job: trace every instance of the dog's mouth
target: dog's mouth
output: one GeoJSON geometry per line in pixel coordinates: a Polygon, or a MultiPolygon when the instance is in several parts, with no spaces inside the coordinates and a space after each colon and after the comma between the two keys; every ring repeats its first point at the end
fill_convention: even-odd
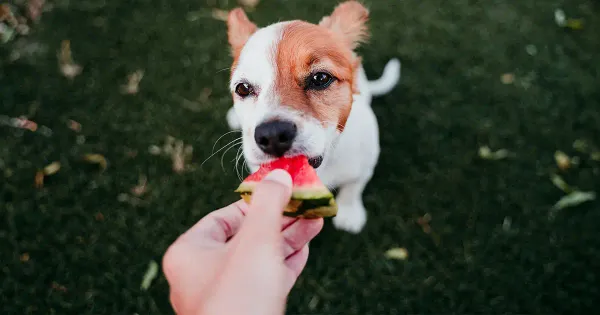
{"type": "Polygon", "coordinates": [[[309,158],[308,163],[315,169],[316,169],[322,164],[323,160],[323,156],[321,155],[315,157],[309,158]]]}

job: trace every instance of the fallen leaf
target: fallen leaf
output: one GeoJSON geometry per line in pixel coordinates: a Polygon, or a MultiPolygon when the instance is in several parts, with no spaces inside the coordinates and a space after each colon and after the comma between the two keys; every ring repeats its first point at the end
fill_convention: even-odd
{"type": "Polygon", "coordinates": [[[514,74],[510,73],[506,73],[502,75],[500,79],[503,84],[511,84],[514,82],[515,78],[514,74]]]}
{"type": "Polygon", "coordinates": [[[407,259],[408,257],[408,251],[404,248],[392,248],[385,252],[385,256],[390,259],[403,260],[407,259]]]}
{"type": "Polygon", "coordinates": [[[12,28],[16,27],[19,23],[15,15],[8,4],[2,3],[4,4],[0,4],[0,22],[4,22],[5,20],[12,28]]]}
{"type": "Polygon", "coordinates": [[[124,193],[120,193],[117,197],[117,200],[120,202],[128,202],[130,199],[129,195],[124,193]]]}
{"type": "Polygon", "coordinates": [[[218,9],[213,9],[212,12],[212,17],[215,19],[227,22],[229,12],[224,10],[218,9]]]}
{"type": "Polygon", "coordinates": [[[136,196],[140,196],[144,194],[146,192],[147,188],[147,180],[146,176],[142,175],[141,175],[138,181],[138,185],[134,186],[131,190],[131,193],[136,196]]]}
{"type": "Polygon", "coordinates": [[[69,120],[68,123],[68,128],[76,132],[80,132],[82,128],[81,124],[78,122],[73,120],[69,120]]]}
{"type": "Polygon", "coordinates": [[[101,212],[97,212],[99,213],[96,213],[95,218],[97,221],[104,221],[105,217],[104,216],[101,212]]]}
{"type": "Polygon", "coordinates": [[[555,161],[559,169],[564,170],[565,170],[571,167],[571,160],[569,156],[563,152],[561,151],[556,151],[554,155],[555,161]]]}
{"type": "Polygon", "coordinates": [[[556,174],[551,174],[550,178],[551,178],[552,183],[558,188],[564,192],[568,193],[572,191],[572,189],[562,178],[562,177],[556,174]]]}
{"type": "Polygon", "coordinates": [[[594,192],[572,191],[572,192],[562,197],[552,208],[552,210],[560,210],[569,207],[573,207],[581,204],[585,202],[592,201],[596,199],[596,193],[594,192]]]}
{"type": "Polygon", "coordinates": [[[478,152],[480,157],[483,159],[490,160],[500,160],[506,158],[510,155],[509,151],[505,149],[500,149],[496,151],[492,151],[488,146],[483,146],[481,147],[480,147],[478,152]]]}
{"type": "Polygon", "coordinates": [[[563,10],[561,9],[556,9],[554,12],[555,23],[559,26],[562,27],[564,27],[566,23],[566,16],[563,10]]]}
{"type": "Polygon", "coordinates": [[[166,139],[165,143],[164,143],[162,151],[166,154],[170,155],[173,152],[175,139],[173,136],[167,136],[166,139]]]}
{"type": "Polygon", "coordinates": [[[35,177],[34,182],[34,186],[37,188],[42,188],[44,183],[44,172],[40,170],[41,171],[37,171],[35,177]]]}
{"type": "Polygon", "coordinates": [[[65,286],[61,285],[56,282],[53,281],[51,286],[53,290],[64,292],[62,293],[67,292],[67,290],[65,286]]]}
{"type": "Polygon", "coordinates": [[[431,233],[431,227],[429,224],[431,221],[431,215],[428,213],[427,213],[421,217],[420,216],[417,220],[417,225],[418,223],[421,227],[424,233],[429,234],[431,233]]]}
{"type": "Polygon", "coordinates": [[[103,155],[97,154],[85,154],[83,157],[84,161],[95,164],[97,164],[102,168],[100,169],[104,170],[107,168],[107,164],[108,164],[106,159],[103,155]]]}
{"type": "Polygon", "coordinates": [[[583,29],[583,21],[582,19],[572,18],[567,18],[565,12],[561,9],[556,9],[554,12],[555,22],[558,26],[571,29],[574,30],[579,30],[583,29]]]}
{"type": "Polygon", "coordinates": [[[582,153],[584,153],[588,152],[589,148],[589,144],[584,140],[580,139],[574,141],[572,146],[573,146],[574,149],[582,153]]]}
{"type": "Polygon", "coordinates": [[[538,51],[537,52],[537,47],[534,45],[530,44],[525,47],[526,52],[531,56],[535,56],[536,55],[538,51]]]}
{"type": "Polygon", "coordinates": [[[172,155],[172,166],[173,170],[177,173],[182,173],[185,169],[185,165],[184,146],[183,141],[179,140],[177,141],[176,141],[174,149],[172,155]]]}
{"type": "Polygon", "coordinates": [[[60,170],[61,166],[60,162],[56,161],[55,161],[44,167],[43,171],[44,175],[48,176],[52,175],[56,173],[60,170]]]}
{"type": "Polygon", "coordinates": [[[161,148],[155,145],[151,145],[149,148],[149,153],[153,155],[160,155],[162,150],[161,149],[161,148]]]}
{"type": "Polygon", "coordinates": [[[39,125],[35,122],[27,119],[28,118],[22,117],[16,117],[11,119],[11,125],[16,128],[26,129],[33,132],[37,131],[39,125]]]}
{"type": "Polygon", "coordinates": [[[63,40],[61,43],[61,48],[58,54],[59,63],[59,67],[63,75],[68,78],[71,79],[80,74],[83,68],[79,65],[74,62],[72,56],[70,45],[70,40],[63,40]]]}
{"type": "Polygon", "coordinates": [[[157,276],[159,267],[157,263],[153,260],[149,263],[147,270],[144,275],[141,284],[141,290],[146,291],[150,286],[152,282],[156,277],[157,276]]]}
{"type": "Polygon", "coordinates": [[[510,217],[505,217],[502,224],[502,229],[506,232],[510,231],[512,223],[512,221],[510,217]]]}
{"type": "Polygon", "coordinates": [[[3,44],[6,43],[7,43],[13,38],[16,33],[16,29],[15,28],[11,28],[7,26],[6,26],[2,23],[0,23],[0,39],[3,44]]]}
{"type": "Polygon", "coordinates": [[[27,5],[27,12],[28,16],[31,20],[35,22],[38,21],[41,15],[45,1],[46,0],[28,0],[27,5]]]}
{"type": "Polygon", "coordinates": [[[573,30],[579,30],[583,29],[583,20],[581,19],[568,19],[565,24],[564,26],[573,30]]]}
{"type": "Polygon", "coordinates": [[[128,80],[127,84],[126,84],[121,87],[122,93],[127,94],[136,94],[139,90],[139,84],[142,79],[144,75],[144,71],[142,70],[136,70],[136,71],[128,75],[128,80]]]}

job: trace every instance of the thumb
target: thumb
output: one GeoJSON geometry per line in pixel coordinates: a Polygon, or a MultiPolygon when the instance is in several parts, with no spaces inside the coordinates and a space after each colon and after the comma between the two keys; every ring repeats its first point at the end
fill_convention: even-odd
{"type": "Polygon", "coordinates": [[[285,170],[277,169],[267,175],[254,189],[247,214],[243,224],[238,234],[240,242],[250,242],[254,243],[259,242],[265,245],[275,245],[281,237],[281,227],[283,216],[283,212],[291,197],[292,187],[292,180],[290,175],[285,170]]]}

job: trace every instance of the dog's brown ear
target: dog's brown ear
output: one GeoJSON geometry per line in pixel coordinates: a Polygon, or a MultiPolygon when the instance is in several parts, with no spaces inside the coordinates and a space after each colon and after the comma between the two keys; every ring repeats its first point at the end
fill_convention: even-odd
{"type": "Polygon", "coordinates": [[[241,51],[243,47],[249,38],[258,28],[255,24],[250,21],[244,11],[240,8],[236,8],[229,12],[227,20],[228,36],[228,40],[231,47],[232,54],[234,58],[238,58],[241,51]]]}
{"type": "Polygon", "coordinates": [[[343,40],[351,49],[355,49],[361,43],[365,41],[368,37],[368,29],[366,24],[369,17],[369,10],[357,1],[352,0],[343,2],[336,7],[330,16],[323,17],[319,24],[319,25],[327,28],[340,36],[343,40]]]}

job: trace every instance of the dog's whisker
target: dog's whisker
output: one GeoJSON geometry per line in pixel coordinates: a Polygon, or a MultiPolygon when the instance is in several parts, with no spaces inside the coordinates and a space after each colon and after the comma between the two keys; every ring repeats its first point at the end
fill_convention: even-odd
{"type": "Polygon", "coordinates": [[[242,140],[239,141],[231,145],[222,153],[221,162],[222,170],[225,171],[224,163],[223,160],[226,153],[230,150],[238,145],[240,145],[242,144],[242,140]]]}
{"type": "Polygon", "coordinates": [[[242,176],[240,177],[243,177],[243,174],[244,170],[247,170],[247,163],[245,159],[244,158],[242,165],[242,170],[241,172],[242,176]]]}
{"type": "Polygon", "coordinates": [[[217,73],[219,73],[223,71],[230,70],[231,68],[230,67],[226,67],[226,68],[221,69],[216,72],[217,73]]]}
{"type": "Polygon", "coordinates": [[[240,138],[237,138],[228,143],[220,149],[213,153],[201,163],[200,167],[201,167],[212,157],[217,154],[221,151],[231,146],[235,146],[237,144],[236,141],[241,141],[242,139],[242,137],[238,137],[240,138]]]}
{"type": "Polygon", "coordinates": [[[212,148],[212,152],[210,153],[214,152],[215,147],[220,139],[221,139],[225,136],[232,133],[237,132],[241,132],[238,130],[234,130],[227,132],[220,136],[215,142],[212,148]]]}
{"type": "Polygon", "coordinates": [[[242,175],[243,177],[243,168],[240,173],[239,167],[239,162],[243,155],[243,150],[242,152],[243,147],[241,145],[236,155],[235,164],[235,170],[239,180],[241,181],[243,180],[242,175]]]}

